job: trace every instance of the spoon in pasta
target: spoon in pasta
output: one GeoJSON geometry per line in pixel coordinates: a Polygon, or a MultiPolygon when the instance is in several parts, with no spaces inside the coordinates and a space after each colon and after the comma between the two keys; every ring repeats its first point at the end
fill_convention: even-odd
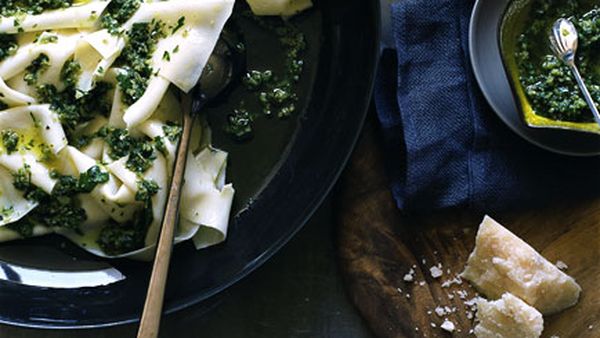
{"type": "Polygon", "coordinates": [[[210,58],[198,85],[193,91],[197,95],[187,94],[182,97],[183,115],[182,131],[179,145],[166,207],[156,251],[154,263],[137,338],[153,338],[158,336],[159,329],[162,312],[164,295],[178,214],[180,196],[186,164],[188,148],[191,132],[195,117],[206,104],[213,101],[226,91],[242,68],[241,63],[242,58],[235,54],[229,44],[223,40],[220,40],[210,58]]]}
{"type": "Polygon", "coordinates": [[[567,19],[562,18],[557,20],[553,26],[550,36],[551,47],[556,56],[569,67],[574,76],[577,83],[585,99],[593,114],[595,120],[600,126],[600,114],[596,105],[576,65],[575,60],[579,39],[577,30],[573,23],[567,19]]]}

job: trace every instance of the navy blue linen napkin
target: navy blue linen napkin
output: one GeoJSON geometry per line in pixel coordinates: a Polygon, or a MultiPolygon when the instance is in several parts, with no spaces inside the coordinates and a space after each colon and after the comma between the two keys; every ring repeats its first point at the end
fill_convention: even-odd
{"type": "Polygon", "coordinates": [[[402,0],[392,6],[392,29],[396,50],[385,51],[381,60],[375,92],[376,106],[385,137],[387,162],[394,196],[400,209],[410,212],[423,212],[454,207],[465,207],[487,212],[544,205],[555,199],[568,200],[600,194],[600,158],[575,158],[554,154],[531,145],[509,130],[495,115],[482,97],[471,70],[468,55],[468,24],[474,0],[402,0]]]}

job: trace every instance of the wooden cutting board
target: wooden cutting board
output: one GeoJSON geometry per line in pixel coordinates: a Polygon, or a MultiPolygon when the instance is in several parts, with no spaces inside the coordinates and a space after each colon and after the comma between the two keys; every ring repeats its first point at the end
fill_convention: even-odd
{"type": "MultiPolygon", "coordinates": [[[[473,247],[477,228],[484,215],[471,213],[460,210],[438,213],[419,218],[405,216],[397,209],[388,187],[382,157],[381,144],[375,123],[367,124],[358,147],[342,179],[337,197],[338,245],[340,266],[346,281],[347,289],[354,303],[378,337],[468,337],[473,325],[469,307],[463,303],[476,295],[475,290],[466,282],[444,287],[443,283],[460,273],[473,247]],[[451,334],[438,327],[446,318],[455,324],[456,330],[451,334]],[[441,266],[444,275],[439,278],[432,278],[430,271],[431,266],[441,266]],[[415,271],[414,280],[407,283],[404,278],[411,268],[415,271]],[[449,313],[439,316],[434,311],[438,307],[449,313]]],[[[568,265],[567,273],[574,277],[584,290],[578,305],[557,315],[544,318],[544,337],[556,336],[566,338],[600,337],[600,200],[579,202],[569,201],[565,195],[565,202],[559,205],[550,205],[543,209],[517,213],[493,214],[494,218],[529,243],[552,262],[562,261],[568,265]]]]}

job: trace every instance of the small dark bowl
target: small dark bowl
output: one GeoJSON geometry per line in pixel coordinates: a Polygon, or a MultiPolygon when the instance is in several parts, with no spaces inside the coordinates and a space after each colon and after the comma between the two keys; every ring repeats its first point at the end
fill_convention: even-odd
{"type": "Polygon", "coordinates": [[[550,128],[600,134],[600,125],[594,122],[587,123],[564,121],[552,119],[539,115],[531,105],[520,80],[520,74],[515,56],[517,38],[523,31],[526,25],[529,21],[529,16],[534,0],[513,0],[507,8],[500,26],[500,46],[504,67],[511,85],[512,91],[517,100],[518,107],[525,123],[529,126],[535,128],[550,128]]]}
{"type": "Polygon", "coordinates": [[[600,135],[592,133],[577,132],[570,130],[551,128],[532,128],[524,120],[518,97],[514,92],[503,60],[500,46],[501,34],[501,25],[507,11],[513,0],[477,0],[473,10],[470,25],[469,45],[470,59],[475,76],[485,98],[501,120],[513,131],[528,141],[540,147],[553,152],[574,156],[600,156],[600,135]]]}

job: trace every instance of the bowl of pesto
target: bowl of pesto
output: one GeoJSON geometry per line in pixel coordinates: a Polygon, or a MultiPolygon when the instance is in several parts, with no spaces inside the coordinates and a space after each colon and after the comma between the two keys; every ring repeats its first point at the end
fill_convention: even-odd
{"type": "Polygon", "coordinates": [[[500,27],[500,47],[505,68],[522,117],[527,125],[534,128],[550,128],[600,134],[600,126],[594,122],[593,116],[570,71],[552,52],[549,46],[548,36],[554,22],[560,18],[569,18],[576,26],[580,36],[576,62],[592,95],[597,103],[600,99],[600,57],[598,53],[600,49],[600,5],[597,1],[581,0],[556,1],[548,0],[514,0],[508,7],[500,27]]]}
{"type": "MultiPolygon", "coordinates": [[[[593,130],[591,111],[580,105],[579,94],[574,81],[566,86],[549,86],[553,83],[560,85],[561,80],[569,81],[566,71],[558,69],[560,80],[555,76],[546,79],[549,83],[539,83],[540,87],[546,86],[549,90],[546,94],[552,94],[556,91],[570,100],[566,103],[561,99],[556,99],[551,102],[542,98],[542,94],[532,91],[531,94],[540,94],[532,98],[526,95],[527,84],[521,82],[521,78],[533,82],[551,73],[543,67],[554,67],[560,65],[550,62],[545,62],[545,56],[551,56],[548,37],[552,23],[560,17],[581,18],[587,13],[593,10],[594,2],[589,0],[569,1],[537,0],[477,0],[473,9],[469,27],[469,56],[475,79],[485,99],[501,121],[512,131],[527,141],[548,151],[571,156],[600,156],[600,133],[593,130]],[[518,55],[522,61],[521,64],[528,64],[529,74],[523,73],[518,66],[518,55]],[[576,114],[571,114],[563,105],[571,105],[576,114]],[[539,34],[531,36],[527,34],[534,31],[539,34]],[[526,41],[526,51],[521,44],[526,41]],[[553,105],[554,110],[546,108],[553,105]]],[[[578,53],[588,64],[582,72],[589,86],[599,83],[594,79],[598,76],[598,62],[594,52],[587,52],[589,47],[581,45],[578,53]],[[589,69],[591,65],[596,73],[592,76],[589,69]]],[[[583,31],[581,39],[588,39],[589,34],[583,31]]],[[[596,37],[590,45],[597,45],[596,37]]],[[[586,28],[598,29],[593,27],[586,24],[586,28]]],[[[584,30],[581,23],[578,30],[584,30]]]]}

